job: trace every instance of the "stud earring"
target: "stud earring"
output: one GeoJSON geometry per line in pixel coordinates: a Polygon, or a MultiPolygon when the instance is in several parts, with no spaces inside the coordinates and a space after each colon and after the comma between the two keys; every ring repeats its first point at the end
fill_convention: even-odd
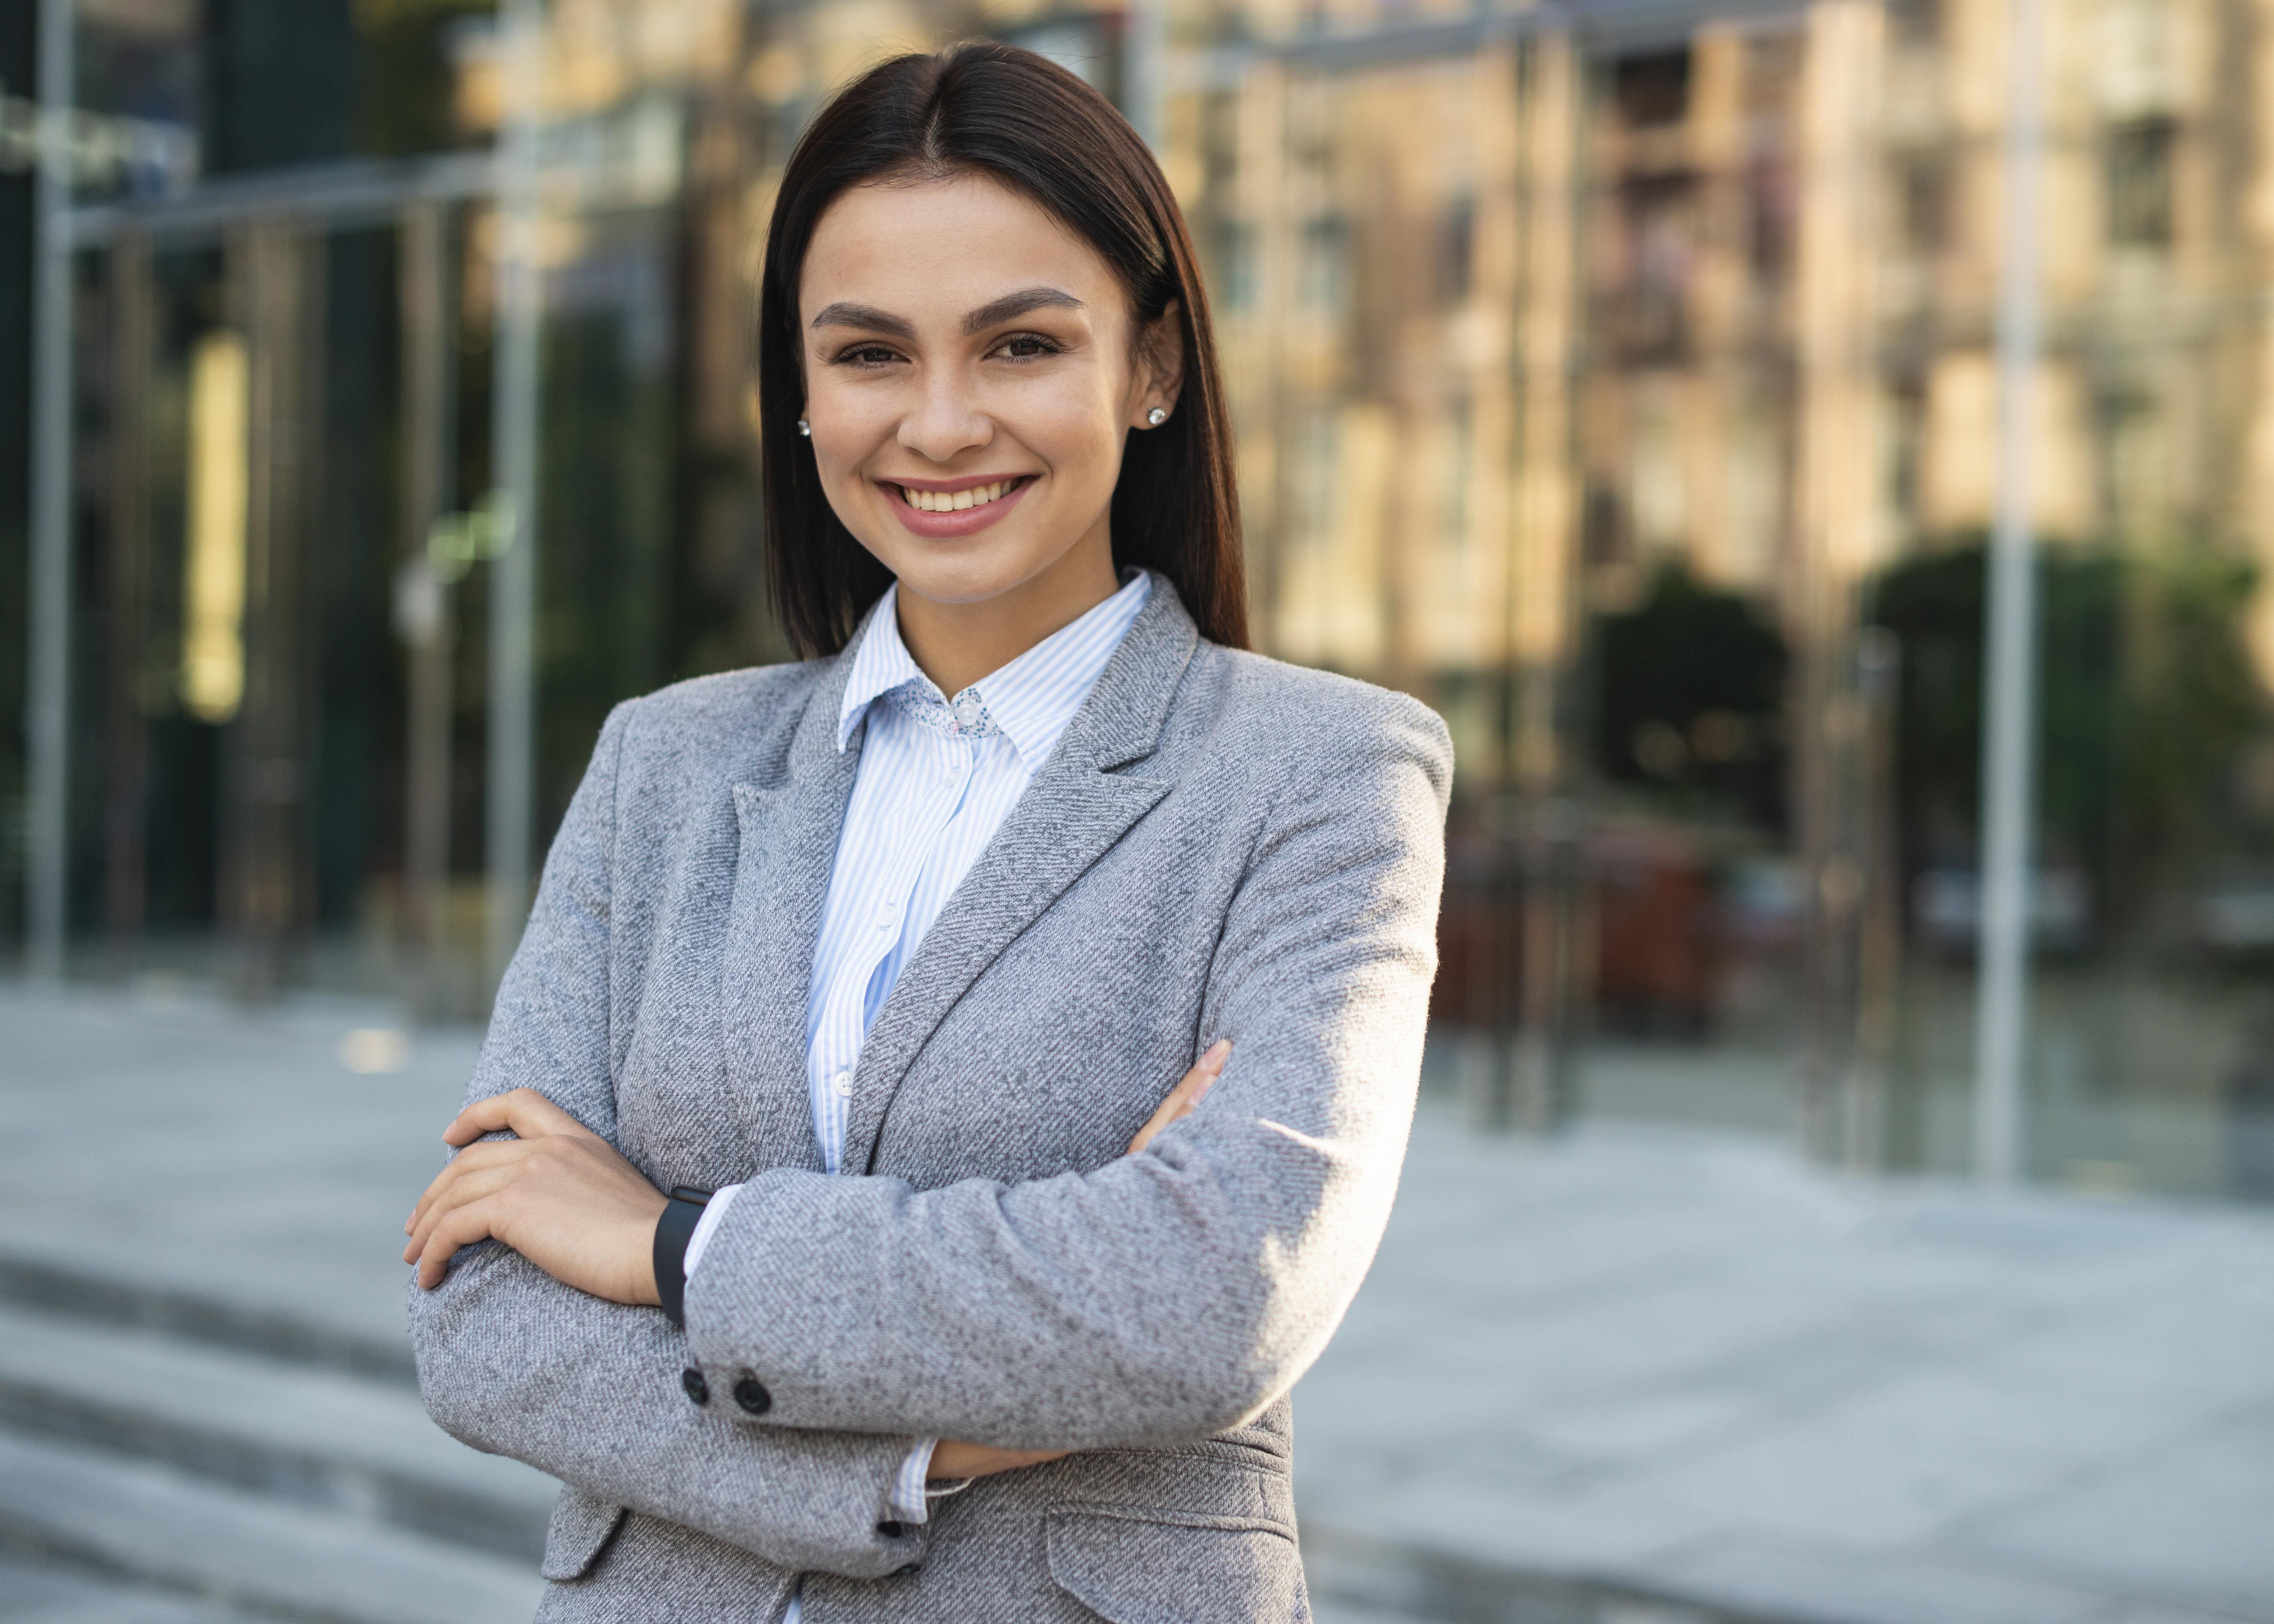
{"type": "Polygon", "coordinates": [[[797,429],[801,436],[809,438],[811,434],[811,430],[809,423],[806,418],[802,417],[796,420],[797,429]]]}
{"type": "Polygon", "coordinates": [[[1147,415],[1147,421],[1150,426],[1157,427],[1166,420],[1168,414],[1164,409],[1156,407],[1150,410],[1147,415]]]}

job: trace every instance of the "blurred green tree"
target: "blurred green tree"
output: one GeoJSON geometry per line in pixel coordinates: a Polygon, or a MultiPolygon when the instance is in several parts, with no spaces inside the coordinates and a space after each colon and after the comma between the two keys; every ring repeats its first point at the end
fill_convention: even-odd
{"type": "MultiPolygon", "coordinates": [[[[2050,545],[2040,553],[2039,826],[2046,863],[2073,865],[2090,876],[2105,923],[2120,924],[2138,907],[2187,830],[2217,813],[2217,789],[2268,716],[2241,630],[2255,575],[2248,564],[2199,548],[2173,547],[2150,553],[2050,545]]],[[[1897,792],[1907,876],[1930,865],[1971,865],[1978,816],[1986,546],[1977,535],[1894,567],[1875,583],[1869,618],[1895,633],[1904,651],[1897,738],[1897,792]]]]}
{"type": "Polygon", "coordinates": [[[467,146],[473,134],[460,126],[455,106],[456,71],[450,48],[452,33],[468,19],[494,17],[494,0],[354,0],[353,20],[359,44],[358,150],[376,156],[406,156],[467,146]]]}
{"type": "Polygon", "coordinates": [[[1597,671],[1593,731],[1597,769],[1612,781],[1645,789],[1695,812],[1738,813],[1773,831],[1784,825],[1785,774],[1781,718],[1788,655],[1782,635],[1743,596],[1701,584],[1679,562],[1662,565],[1634,608],[1596,617],[1593,639],[1597,671]]]}

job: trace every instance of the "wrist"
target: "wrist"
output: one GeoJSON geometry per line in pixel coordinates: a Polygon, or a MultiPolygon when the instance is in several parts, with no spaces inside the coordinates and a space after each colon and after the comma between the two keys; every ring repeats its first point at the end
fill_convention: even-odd
{"type": "Polygon", "coordinates": [[[654,1232],[669,1203],[659,1192],[651,1214],[627,1226],[624,1252],[632,1261],[626,1302],[636,1306],[660,1306],[661,1299],[655,1267],[654,1232]]]}

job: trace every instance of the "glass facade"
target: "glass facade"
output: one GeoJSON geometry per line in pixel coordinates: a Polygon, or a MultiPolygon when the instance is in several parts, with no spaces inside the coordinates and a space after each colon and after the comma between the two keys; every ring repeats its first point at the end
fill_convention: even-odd
{"type": "MultiPolygon", "coordinates": [[[[1448,717],[1460,757],[1430,1076],[1484,1122],[1532,1128],[1608,1115],[1783,1132],[1853,1165],[1962,1170],[1975,1162],[1987,581],[2002,489],[2036,546],[2037,759],[2022,1139],[2027,1177],[2099,1191],[2274,1197],[2274,7],[2257,0],[2044,0],[2042,40],[2014,37],[2006,5],[1942,0],[1527,6],[1261,0],[1089,12],[1033,4],[550,0],[524,58],[516,19],[455,0],[111,0],[79,5],[72,538],[68,937],[73,971],[392,990],[434,1016],[478,1013],[493,963],[483,910],[523,894],[498,831],[549,832],[608,704],[666,680],[782,654],[764,603],[746,372],[757,237],[788,146],[828,88],[889,50],[984,33],[1043,49],[1115,95],[1155,143],[1201,244],[1235,402],[1258,633],[1267,651],[1412,690],[1448,717]],[[2044,80],[2036,351],[2000,357],[2016,62],[2044,80]],[[516,254],[532,268],[533,365],[512,364],[516,254]],[[526,186],[491,161],[502,131],[528,136],[526,186]],[[516,424],[534,425],[527,475],[505,469],[516,424]]],[[[12,347],[28,319],[28,146],[0,147],[12,347]]],[[[0,462],[17,528],[29,417],[15,397],[0,462]]],[[[0,609],[22,626],[25,530],[11,527],[0,609]]],[[[18,129],[31,41],[5,36],[0,74],[18,129]]],[[[37,841],[10,842],[19,893],[37,841]]]]}

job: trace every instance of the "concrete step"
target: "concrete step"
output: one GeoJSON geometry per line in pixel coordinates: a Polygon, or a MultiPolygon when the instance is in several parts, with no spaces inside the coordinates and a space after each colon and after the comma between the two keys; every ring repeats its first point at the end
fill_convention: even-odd
{"type": "Polygon", "coordinates": [[[0,1560],[0,1619],[10,1624],[256,1624],[256,1615],[205,1600],[154,1590],[130,1582],[43,1564],[0,1560]]]}
{"type": "Polygon", "coordinates": [[[251,1492],[167,1467],[77,1445],[0,1433],[0,1545],[142,1580],[249,1612],[305,1624],[526,1624],[538,1605],[543,1586],[531,1563],[511,1560],[336,1510],[251,1492]]]}
{"type": "Polygon", "coordinates": [[[138,1329],[0,1305],[0,1428],[19,1436],[75,1443],[162,1463],[187,1473],[534,1563],[558,1483],[518,1462],[478,1454],[445,1435],[427,1417],[416,1393],[399,1385],[138,1329]]]}
{"type": "Polygon", "coordinates": [[[1800,1624],[1791,1617],[1728,1610],[1609,1583],[1521,1570],[1417,1547],[1306,1519],[1302,1527],[1302,1552],[1319,1624],[1800,1624]]]}
{"type": "Polygon", "coordinates": [[[415,1387],[417,1377],[407,1335],[388,1338],[259,1303],[230,1301],[156,1277],[78,1267],[68,1261],[19,1250],[0,1250],[0,1303],[45,1310],[96,1322],[164,1333],[194,1342],[252,1352],[415,1387]]]}

